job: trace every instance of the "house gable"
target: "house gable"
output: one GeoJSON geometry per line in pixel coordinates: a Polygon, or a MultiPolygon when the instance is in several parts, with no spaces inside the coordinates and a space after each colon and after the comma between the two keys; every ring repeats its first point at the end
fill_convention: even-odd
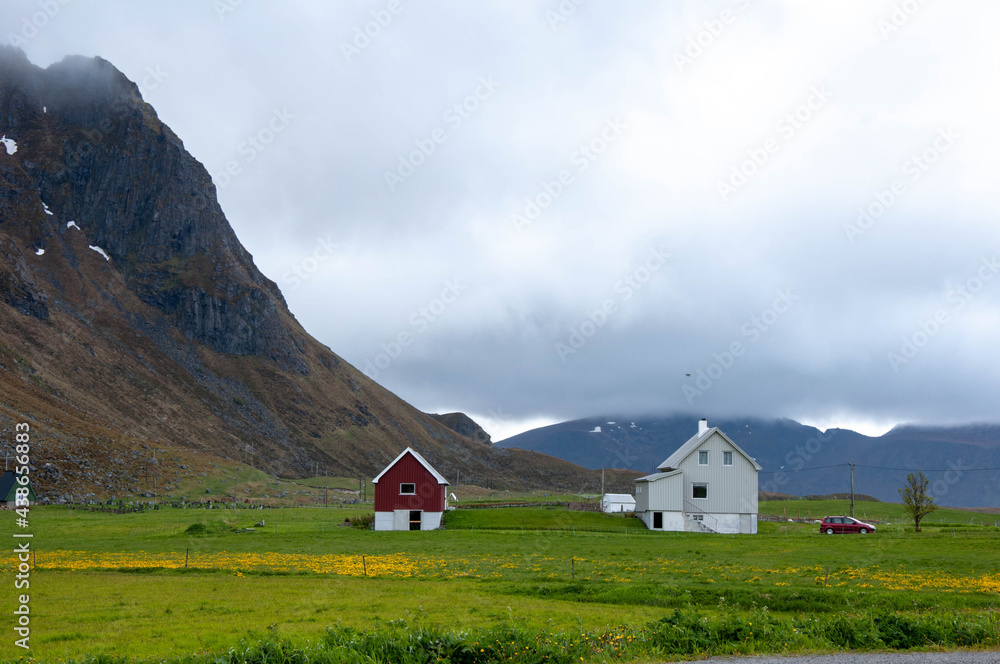
{"type": "Polygon", "coordinates": [[[684,511],[688,513],[723,514],[755,514],[758,507],[758,473],[760,466],[733,444],[729,438],[716,429],[708,430],[678,463],[683,476],[683,491],[684,511]],[[724,464],[726,452],[732,453],[731,464],[724,464]]]}
{"type": "Polygon", "coordinates": [[[747,454],[716,426],[692,437],[679,448],[657,467],[658,470],[667,472],[681,468],[684,461],[688,458],[714,435],[717,434],[723,438],[728,445],[750,463],[759,472],[762,468],[754,459],[747,454]]]}
{"type": "Polygon", "coordinates": [[[372,480],[372,484],[378,484],[379,480],[402,459],[408,454],[412,456],[425,470],[432,475],[439,484],[446,485],[450,483],[439,473],[417,452],[408,446],[380,473],[372,480]]]}
{"type": "Polygon", "coordinates": [[[375,486],[375,513],[401,511],[442,512],[446,509],[446,487],[449,483],[416,452],[408,447],[372,481],[375,486]]]}

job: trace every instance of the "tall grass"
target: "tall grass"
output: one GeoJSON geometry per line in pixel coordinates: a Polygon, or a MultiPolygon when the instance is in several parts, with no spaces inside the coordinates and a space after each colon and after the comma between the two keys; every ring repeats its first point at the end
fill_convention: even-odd
{"type": "MultiPolygon", "coordinates": [[[[512,622],[485,630],[457,631],[413,625],[398,619],[373,630],[361,631],[346,627],[330,627],[319,643],[295,644],[287,640],[267,639],[246,642],[221,653],[162,660],[164,664],[357,664],[365,663],[420,664],[522,664],[621,661],[681,656],[742,655],[823,650],[900,650],[931,647],[997,648],[1000,635],[997,612],[970,615],[956,612],[912,613],[878,611],[821,616],[776,617],[764,609],[713,617],[694,611],[678,610],[641,628],[617,627],[602,630],[563,632],[534,632],[512,622]]],[[[88,664],[122,664],[133,661],[109,656],[83,660],[88,664]]]]}

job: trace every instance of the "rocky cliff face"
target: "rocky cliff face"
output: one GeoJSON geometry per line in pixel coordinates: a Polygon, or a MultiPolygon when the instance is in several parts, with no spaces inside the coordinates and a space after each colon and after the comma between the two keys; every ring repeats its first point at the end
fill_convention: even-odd
{"type": "Polygon", "coordinates": [[[105,60],[71,57],[41,72],[16,53],[4,57],[1,127],[30,147],[31,154],[19,160],[27,180],[20,184],[31,185],[52,213],[45,218],[48,234],[67,234],[71,229],[58,227],[62,220],[75,220],[85,230],[88,241],[112,256],[128,288],[144,301],[169,315],[188,338],[222,353],[268,357],[291,369],[308,371],[292,332],[279,320],[284,301],[278,288],[255,268],[251,257],[239,243],[216,201],[214,186],[207,171],[186,152],[180,139],[158,120],[153,109],[142,101],[137,87],[105,60]]]}
{"type": "Polygon", "coordinates": [[[243,459],[273,473],[304,475],[319,463],[332,474],[370,477],[407,445],[414,446],[445,473],[460,469],[464,478],[552,486],[589,477],[581,468],[539,455],[497,454],[420,413],[364,376],[310,336],[291,315],[277,286],[258,271],[220,210],[210,176],[142,98],[137,87],[105,60],[71,57],[44,70],[32,65],[20,51],[2,46],[0,56],[0,239],[0,426],[22,418],[34,421],[53,484],[98,494],[133,492],[139,487],[133,459],[160,445],[219,458],[243,459]],[[93,469],[108,454],[121,458],[114,472],[93,469]]]}

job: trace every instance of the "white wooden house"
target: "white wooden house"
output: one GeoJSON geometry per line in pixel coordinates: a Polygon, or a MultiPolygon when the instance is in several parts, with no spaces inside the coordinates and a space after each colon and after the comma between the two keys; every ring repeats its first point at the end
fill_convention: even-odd
{"type": "Polygon", "coordinates": [[[762,468],[718,428],[709,428],[706,419],[699,421],[698,432],[657,467],[658,472],[636,479],[636,513],[650,530],[756,534],[757,530],[758,492],[758,472],[762,468]]]}
{"type": "Polygon", "coordinates": [[[617,514],[618,513],[630,513],[635,511],[636,502],[634,497],[628,494],[617,494],[605,493],[601,499],[601,511],[605,513],[617,514]]]}

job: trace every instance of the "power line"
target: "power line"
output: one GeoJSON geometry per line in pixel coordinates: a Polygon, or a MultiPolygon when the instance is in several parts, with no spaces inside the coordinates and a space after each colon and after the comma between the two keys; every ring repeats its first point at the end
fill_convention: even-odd
{"type": "MultiPolygon", "coordinates": [[[[919,472],[945,472],[952,471],[964,473],[969,472],[1000,471],[1000,467],[976,468],[964,468],[958,467],[930,469],[908,468],[902,468],[873,466],[857,463],[856,467],[862,468],[875,469],[894,471],[919,472]]],[[[817,467],[794,469],[785,469],[766,471],[759,471],[760,474],[791,473],[826,469],[850,466],[849,462],[842,463],[817,467]]]]}
{"type": "Polygon", "coordinates": [[[809,468],[791,469],[787,470],[759,471],[761,474],[772,473],[784,473],[801,472],[824,469],[834,468],[848,466],[851,464],[845,462],[845,463],[836,464],[824,466],[809,468]]]}
{"type": "Polygon", "coordinates": [[[903,468],[898,468],[871,466],[860,464],[856,464],[860,467],[875,469],[899,471],[918,472],[945,472],[952,471],[964,473],[967,472],[990,471],[1000,471],[1000,467],[982,468],[962,468],[958,467],[938,469],[925,469],[903,468]]]}

